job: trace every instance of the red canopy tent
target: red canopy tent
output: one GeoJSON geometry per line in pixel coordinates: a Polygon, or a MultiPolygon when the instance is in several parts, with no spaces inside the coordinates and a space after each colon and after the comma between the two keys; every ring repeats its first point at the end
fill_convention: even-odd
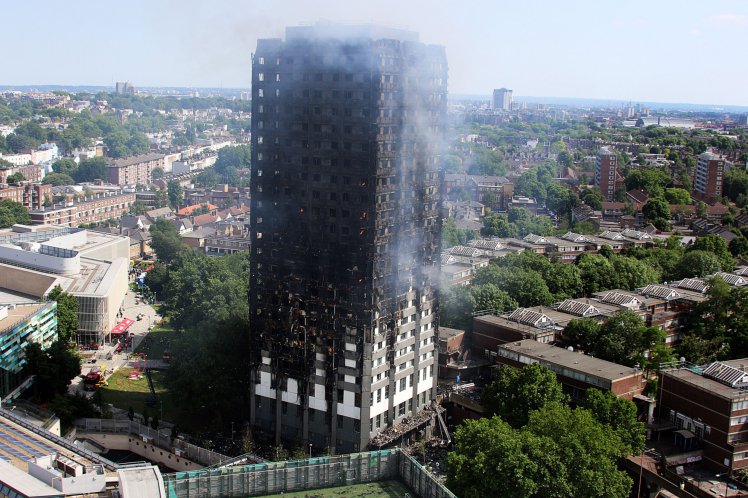
{"type": "Polygon", "coordinates": [[[120,322],[112,329],[111,334],[113,336],[117,336],[121,335],[126,332],[129,328],[134,322],[134,320],[127,318],[125,318],[120,322]]]}

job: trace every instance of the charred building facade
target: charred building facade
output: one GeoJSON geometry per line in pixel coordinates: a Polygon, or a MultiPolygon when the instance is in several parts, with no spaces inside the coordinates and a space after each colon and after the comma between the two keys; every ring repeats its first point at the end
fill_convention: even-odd
{"type": "Polygon", "coordinates": [[[251,425],[278,440],[288,440],[341,452],[364,450],[375,435],[429,406],[436,395],[437,335],[441,182],[438,164],[446,114],[447,68],[444,48],[421,44],[414,33],[368,27],[313,26],[286,29],[286,39],[260,39],[253,60],[250,309],[251,425]]]}

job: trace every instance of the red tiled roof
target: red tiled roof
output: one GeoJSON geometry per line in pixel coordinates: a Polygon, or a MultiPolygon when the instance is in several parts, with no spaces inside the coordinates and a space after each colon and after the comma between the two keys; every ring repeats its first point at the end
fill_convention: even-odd
{"type": "MultiPolygon", "coordinates": [[[[177,215],[190,215],[196,210],[200,209],[204,204],[195,204],[197,205],[188,206],[181,209],[177,211],[177,215]]],[[[208,210],[214,210],[218,208],[218,207],[212,204],[207,204],[208,210]]]]}

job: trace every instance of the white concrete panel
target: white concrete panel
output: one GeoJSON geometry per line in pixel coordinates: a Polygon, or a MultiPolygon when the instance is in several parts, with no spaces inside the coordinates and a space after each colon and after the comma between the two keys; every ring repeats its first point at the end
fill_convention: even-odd
{"type": "Polygon", "coordinates": [[[345,404],[337,403],[337,413],[340,415],[356,419],[360,419],[360,408],[353,406],[349,406],[345,404]]]}
{"type": "Polygon", "coordinates": [[[356,360],[346,358],[344,361],[344,366],[351,368],[356,368],[356,360]]]}

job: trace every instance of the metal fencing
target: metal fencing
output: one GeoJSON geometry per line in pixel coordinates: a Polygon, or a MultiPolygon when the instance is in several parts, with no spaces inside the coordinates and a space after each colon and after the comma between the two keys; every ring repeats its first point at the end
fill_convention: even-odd
{"type": "Polygon", "coordinates": [[[398,449],[387,449],[378,451],[292,461],[265,463],[223,468],[181,472],[163,475],[168,498],[227,498],[255,496],[318,489],[380,481],[397,480],[405,483],[413,492],[414,497],[433,498],[456,498],[453,494],[440,484],[415,461],[398,449]]]}
{"type": "Polygon", "coordinates": [[[186,442],[180,439],[172,440],[170,431],[158,431],[134,421],[115,419],[97,419],[85,418],[76,420],[76,432],[125,434],[134,435],[145,439],[151,444],[167,450],[177,449],[184,453],[184,457],[203,466],[217,465],[229,459],[229,457],[186,442]]]}

